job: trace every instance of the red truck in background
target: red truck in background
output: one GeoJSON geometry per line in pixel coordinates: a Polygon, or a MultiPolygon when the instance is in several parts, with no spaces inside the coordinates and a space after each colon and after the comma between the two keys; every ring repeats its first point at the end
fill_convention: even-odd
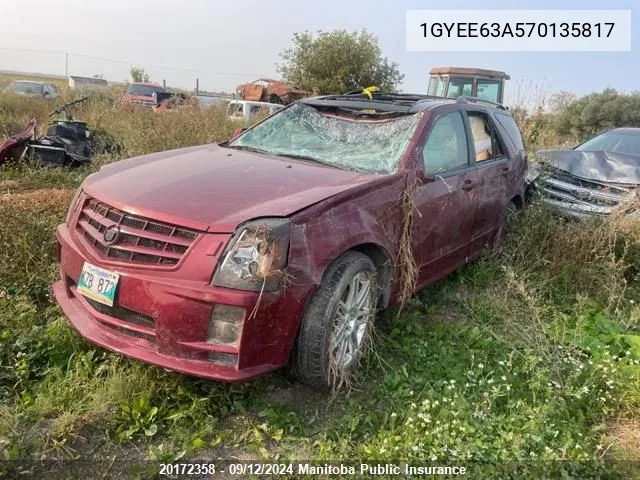
{"type": "Polygon", "coordinates": [[[165,89],[159,84],[142,82],[132,82],[128,87],[126,92],[122,98],[122,105],[127,107],[136,108],[146,108],[153,109],[157,104],[157,93],[165,93],[165,89]]]}

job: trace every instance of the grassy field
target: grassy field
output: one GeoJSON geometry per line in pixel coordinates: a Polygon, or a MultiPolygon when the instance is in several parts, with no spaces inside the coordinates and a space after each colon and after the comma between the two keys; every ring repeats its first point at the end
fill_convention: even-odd
{"type": "MultiPolygon", "coordinates": [[[[154,478],[158,465],[140,463],[217,458],[375,462],[404,461],[419,464],[466,465],[477,478],[633,478],[640,462],[640,230],[622,221],[579,223],[561,221],[535,202],[517,216],[503,247],[412,298],[400,317],[389,311],[379,319],[375,354],[368,359],[353,390],[332,398],[316,393],[278,373],[244,385],[228,385],[175,374],[101,350],[81,339],[51,299],[50,286],[58,271],[54,260],[54,227],[63,221],[73,192],[85,176],[115,157],[102,157],[90,168],[68,171],[18,166],[0,168],[0,461],[0,476],[43,465],[58,469],[50,478],[75,478],[93,471],[103,478],[154,478]],[[39,460],[67,462],[43,464],[39,460]]],[[[165,115],[120,111],[115,96],[104,94],[77,112],[91,127],[114,137],[123,148],[122,157],[226,139],[234,128],[218,110],[173,112],[165,115]]],[[[0,135],[20,130],[32,116],[45,122],[50,103],[0,96],[0,135]]]]}

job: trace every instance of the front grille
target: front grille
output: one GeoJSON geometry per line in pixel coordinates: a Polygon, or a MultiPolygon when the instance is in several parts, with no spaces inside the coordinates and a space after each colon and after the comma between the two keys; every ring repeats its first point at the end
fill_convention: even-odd
{"type": "Polygon", "coordinates": [[[146,108],[152,108],[157,105],[156,104],[156,103],[151,100],[150,101],[140,100],[130,100],[130,105],[137,107],[146,108]]]}
{"type": "Polygon", "coordinates": [[[94,248],[98,256],[121,261],[126,263],[165,266],[169,267],[177,264],[198,237],[198,233],[192,230],[134,215],[117,209],[91,198],[85,200],[76,225],[76,232],[94,248]],[[119,229],[117,239],[111,243],[105,240],[105,230],[115,226],[119,229]]]}
{"type": "Polygon", "coordinates": [[[154,328],[154,319],[151,317],[118,305],[110,306],[97,302],[89,298],[85,297],[84,298],[91,306],[95,310],[100,313],[114,318],[141,326],[150,328],[154,328]]]}
{"type": "Polygon", "coordinates": [[[544,174],[537,181],[538,186],[550,203],[559,207],[571,209],[577,213],[587,213],[604,215],[608,214],[620,204],[624,202],[630,191],[623,187],[590,181],[578,178],[560,170],[554,170],[544,174]]]}

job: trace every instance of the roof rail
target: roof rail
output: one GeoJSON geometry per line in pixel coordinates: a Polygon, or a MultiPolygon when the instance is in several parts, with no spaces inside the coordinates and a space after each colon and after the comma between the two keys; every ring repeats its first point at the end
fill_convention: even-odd
{"type": "Polygon", "coordinates": [[[478,103],[485,103],[494,106],[499,109],[508,110],[508,108],[500,103],[478,97],[468,96],[463,95],[457,98],[456,103],[469,103],[473,102],[478,103]]]}

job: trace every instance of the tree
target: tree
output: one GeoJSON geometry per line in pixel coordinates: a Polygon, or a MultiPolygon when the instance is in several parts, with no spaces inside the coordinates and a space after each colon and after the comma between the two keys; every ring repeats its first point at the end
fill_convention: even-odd
{"type": "Polygon", "coordinates": [[[556,119],[557,131],[562,135],[572,134],[581,139],[591,136],[605,129],[620,127],[640,127],[640,92],[634,92],[627,94],[620,94],[616,90],[609,88],[599,93],[588,94],[573,101],[557,114],[556,119]]]}
{"type": "Polygon", "coordinates": [[[559,92],[552,95],[549,101],[550,105],[550,111],[555,114],[559,113],[565,110],[577,97],[575,93],[562,90],[564,91],[559,92]]]}
{"type": "Polygon", "coordinates": [[[131,77],[133,82],[149,82],[150,80],[150,75],[145,72],[144,68],[140,67],[131,66],[130,71],[130,75],[131,77]]]}
{"type": "Polygon", "coordinates": [[[315,35],[307,31],[293,34],[293,46],[281,52],[282,64],[278,64],[277,68],[284,80],[302,89],[315,92],[319,94],[342,93],[375,85],[383,90],[394,91],[405,77],[399,70],[398,64],[383,57],[376,37],[365,30],[350,32],[342,29],[329,32],[318,31],[315,35]]]}

